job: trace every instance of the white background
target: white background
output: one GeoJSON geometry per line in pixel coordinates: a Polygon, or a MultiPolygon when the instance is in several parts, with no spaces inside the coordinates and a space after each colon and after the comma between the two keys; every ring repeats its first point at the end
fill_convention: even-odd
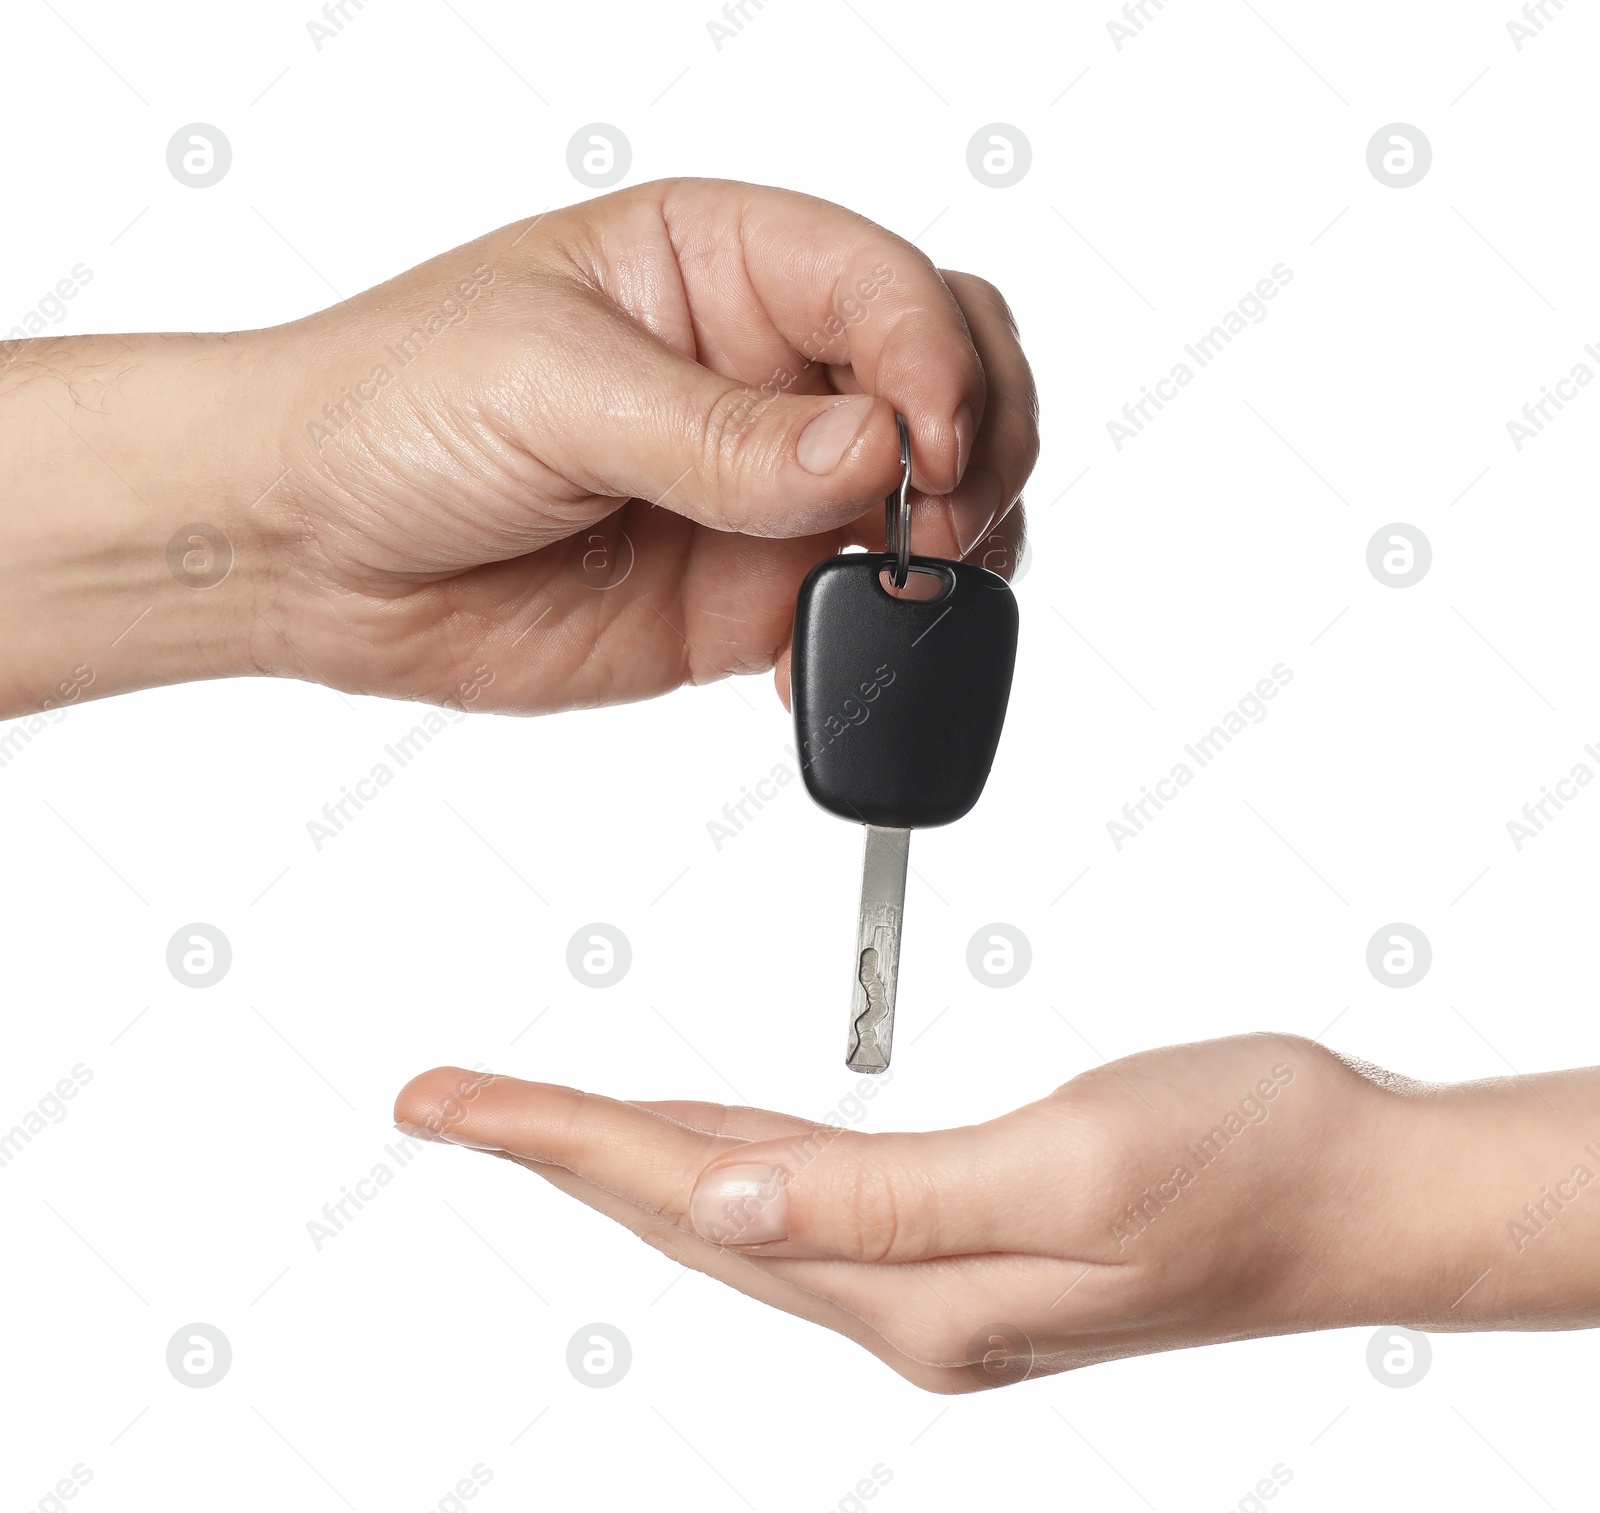
{"type": "MultiPolygon", "coordinates": [[[[16,0],[5,23],[6,236],[0,240],[0,331],[82,261],[94,272],[57,331],[243,328],[295,318],[514,218],[589,195],[567,172],[566,142],[586,122],[611,122],[632,141],[631,181],[693,173],[783,184],[846,203],[1006,291],[1039,378],[1044,419],[1012,715],[986,797],[963,823],[914,839],[895,1072],[863,1127],[916,1129],[983,1118],[1034,1098],[1105,1056],[1255,1028],[1297,1031],[1421,1078],[1468,1078],[1600,1061],[1592,922],[1600,799],[1591,788],[1519,854],[1505,824],[1600,739],[1592,668],[1595,390],[1518,453],[1505,424],[1600,341],[1593,202],[1595,14],[1571,5],[1518,52],[1502,5],[1172,1],[1118,52],[1102,5],[948,11],[888,0],[771,4],[718,51],[709,2],[527,8],[496,0],[373,0],[318,52],[310,6],[16,0]],[[1279,262],[1294,274],[1267,314],[1120,453],[1105,425],[1279,262]],[[1119,853],[1106,824],[1280,661],[1294,680],[1219,760],[1119,853]],[[198,120],[227,133],[234,166],[206,191],[178,185],[164,161],[171,133],[198,120]],[[1373,132],[1396,120],[1422,129],[1435,160],[1414,188],[1380,185],[1365,163],[1373,132]],[[1373,980],[1365,945],[1392,920],[1426,932],[1433,970],[1404,992],[1373,980]],[[1033,167],[1014,188],[980,185],[965,162],[972,133],[998,120],[1030,139],[1033,167]],[[991,921],[1029,937],[1031,972],[1001,992],[968,973],[966,942],[991,921]],[[1391,521],[1428,535],[1432,571],[1401,591],[1368,572],[1366,543],[1391,521]]],[[[433,1508],[479,1462],[494,1475],[472,1507],[836,1508],[876,1463],[894,1472],[873,1509],[965,1509],[1018,1499],[1108,1509],[1230,1509],[1282,1462],[1280,1508],[1592,1506],[1590,1335],[1437,1336],[1428,1377],[1397,1391],[1368,1374],[1365,1329],[1142,1358],[957,1401],[923,1395],[850,1344],[681,1270],[524,1172],[462,1151],[428,1149],[320,1253],[305,1224],[383,1156],[394,1090],[426,1066],[459,1062],[629,1097],[710,1097],[824,1116],[855,1088],[841,1064],[859,837],[791,787],[718,852],[706,822],[780,760],[792,733],[765,678],[630,707],[533,721],[477,715],[448,731],[320,854],[305,824],[412,726],[415,708],[282,682],[173,688],[75,708],[0,771],[5,982],[0,1128],[19,1119],[80,1061],[94,1078],[1,1175],[0,1501],[30,1509],[79,1461],[95,1473],[73,1508],[433,1508]],[[172,1331],[198,1319],[227,1333],[235,1363],[219,1386],[188,1391],[164,1365],[172,1331]],[[632,1339],[632,1372],[606,1391],[580,1386],[564,1364],[569,1336],[600,1320],[632,1339]],[[226,932],[235,961],[215,988],[182,987],[164,964],[168,938],[192,920],[226,932]],[[632,971],[601,992],[567,972],[566,942],[591,920],[627,934],[632,971]]]]}

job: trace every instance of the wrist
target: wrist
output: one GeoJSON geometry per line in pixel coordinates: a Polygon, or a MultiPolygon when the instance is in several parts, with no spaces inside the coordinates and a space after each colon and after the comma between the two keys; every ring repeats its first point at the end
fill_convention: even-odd
{"type": "Polygon", "coordinates": [[[272,541],[265,514],[251,509],[275,478],[272,447],[252,429],[250,417],[263,410],[264,346],[256,335],[92,337],[30,343],[14,350],[0,376],[0,454],[12,489],[0,522],[0,644],[7,648],[0,680],[0,717],[34,717],[86,698],[185,680],[249,674],[260,670],[251,646],[261,633],[257,615],[271,582],[272,541]]]}

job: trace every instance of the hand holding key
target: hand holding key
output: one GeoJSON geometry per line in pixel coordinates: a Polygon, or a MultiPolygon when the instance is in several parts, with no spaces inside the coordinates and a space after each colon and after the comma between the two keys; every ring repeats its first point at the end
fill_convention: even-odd
{"type": "Polygon", "coordinates": [[[670,180],[634,187],[500,229],[320,313],[278,328],[236,334],[65,338],[0,346],[0,464],[14,503],[0,523],[0,715],[36,710],[88,643],[104,647],[83,698],[192,678],[265,672],[365,692],[529,713],[649,697],[686,684],[773,667],[785,695],[794,595],[810,567],[849,544],[882,547],[881,497],[900,477],[894,413],[910,417],[916,457],[915,528],[919,551],[1008,567],[1022,541],[1017,499],[1039,449],[1033,383],[1004,300],[980,278],[936,269],[914,245],[843,208],[784,190],[706,180],[670,180]],[[181,531],[196,521],[212,533],[185,547],[181,531]]]}
{"type": "Polygon", "coordinates": [[[1519,1252],[1504,1227],[1600,1127],[1600,1069],[1441,1087],[1346,1063],[1316,1042],[1285,1035],[1251,1035],[1137,1054],[1081,1075],[1044,1099],[978,1126],[923,1134],[863,1134],[767,1111],[694,1103],[625,1103],[551,1086],[442,1069],[419,1076],[399,1094],[395,1119],[415,1133],[492,1150],[609,1216],[676,1261],[857,1341],[914,1383],[937,1392],[962,1392],[1130,1355],[1302,1330],[1397,1322],[1424,1329],[1567,1328],[1600,1323],[1600,1292],[1591,1258],[1600,1239],[1600,1200],[1579,1196],[1519,1252]]]}

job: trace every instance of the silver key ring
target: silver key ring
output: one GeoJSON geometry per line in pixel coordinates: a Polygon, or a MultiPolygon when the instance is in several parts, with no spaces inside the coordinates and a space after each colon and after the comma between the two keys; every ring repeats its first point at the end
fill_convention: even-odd
{"type": "Polygon", "coordinates": [[[895,589],[902,589],[907,582],[911,557],[911,507],[909,497],[911,478],[911,455],[908,425],[904,416],[897,413],[896,418],[902,469],[902,477],[898,488],[887,495],[885,501],[887,553],[897,559],[890,571],[890,582],[895,589]]]}

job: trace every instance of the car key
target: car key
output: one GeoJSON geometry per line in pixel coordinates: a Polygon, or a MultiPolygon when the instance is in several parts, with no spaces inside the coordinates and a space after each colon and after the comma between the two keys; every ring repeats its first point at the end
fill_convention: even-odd
{"type": "Polygon", "coordinates": [[[801,769],[809,794],[823,808],[867,827],[846,1064],[854,1072],[882,1073],[890,1061],[911,830],[961,819],[981,796],[1003,728],[1015,658],[1019,612],[1010,588],[1001,576],[973,564],[910,555],[910,440],[905,418],[897,415],[902,471],[900,485],[886,498],[886,553],[841,553],[813,567],[798,595],[791,662],[792,699],[801,769]],[[932,598],[895,597],[884,584],[903,590],[913,572],[942,580],[932,598]]]}

